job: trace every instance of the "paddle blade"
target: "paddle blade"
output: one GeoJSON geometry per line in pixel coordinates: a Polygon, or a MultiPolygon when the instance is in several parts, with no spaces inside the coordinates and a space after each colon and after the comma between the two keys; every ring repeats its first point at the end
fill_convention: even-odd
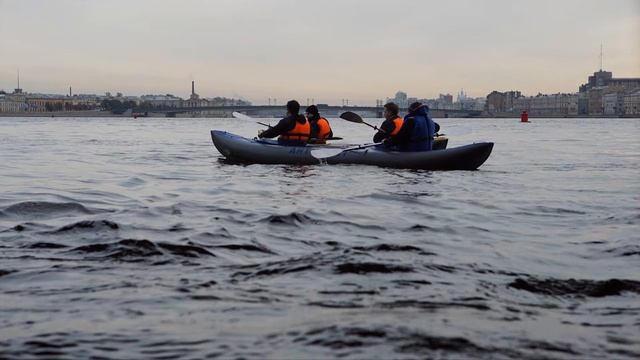
{"type": "Polygon", "coordinates": [[[469,134],[473,132],[471,128],[467,126],[463,126],[461,127],[456,127],[444,129],[441,129],[441,135],[452,136],[461,136],[469,134]]]}
{"type": "Polygon", "coordinates": [[[235,118],[243,120],[253,120],[253,118],[247,115],[237,112],[233,112],[232,115],[235,118]]]}
{"type": "Polygon", "coordinates": [[[319,159],[323,159],[332,157],[342,153],[343,149],[335,149],[321,148],[319,149],[314,149],[310,151],[310,153],[314,158],[319,159]]]}
{"type": "Polygon", "coordinates": [[[350,111],[348,111],[343,113],[339,116],[339,117],[345,120],[356,123],[362,123],[364,122],[360,115],[350,111]]]}

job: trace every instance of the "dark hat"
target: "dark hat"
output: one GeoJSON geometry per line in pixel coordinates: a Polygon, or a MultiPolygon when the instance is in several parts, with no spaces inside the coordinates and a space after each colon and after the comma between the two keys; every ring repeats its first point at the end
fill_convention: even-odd
{"type": "Polygon", "coordinates": [[[408,110],[411,112],[413,112],[417,110],[421,107],[424,106],[422,103],[418,102],[415,102],[410,105],[408,110]]]}
{"type": "Polygon", "coordinates": [[[286,107],[289,112],[294,115],[299,113],[300,108],[300,104],[295,100],[291,100],[287,102],[286,107]]]}
{"type": "Polygon", "coordinates": [[[306,108],[306,113],[312,114],[314,115],[318,115],[319,113],[318,107],[315,105],[311,105],[306,108]]]}

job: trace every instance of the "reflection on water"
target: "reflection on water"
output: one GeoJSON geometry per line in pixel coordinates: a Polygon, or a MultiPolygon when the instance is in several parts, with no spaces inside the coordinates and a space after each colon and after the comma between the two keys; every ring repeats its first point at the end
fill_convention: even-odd
{"type": "MultiPolygon", "coordinates": [[[[450,140],[450,147],[485,139],[497,142],[491,158],[477,171],[434,172],[357,166],[232,165],[223,161],[209,138],[209,130],[218,128],[251,137],[256,132],[255,124],[223,119],[0,119],[0,358],[457,358],[640,358],[638,327],[640,321],[639,226],[640,128],[638,120],[607,120],[607,133],[597,119],[543,120],[521,126],[516,120],[473,120],[473,132],[450,140]],[[593,147],[593,137],[608,147],[593,147]]],[[[372,133],[356,124],[332,120],[334,131],[351,143],[369,142],[372,133]]],[[[468,126],[468,120],[442,118],[443,131],[468,126]]]]}

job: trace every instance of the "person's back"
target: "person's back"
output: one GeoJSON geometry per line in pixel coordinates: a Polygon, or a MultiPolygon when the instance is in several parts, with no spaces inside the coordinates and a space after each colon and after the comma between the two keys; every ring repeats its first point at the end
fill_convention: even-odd
{"type": "Polygon", "coordinates": [[[287,116],[279,121],[276,125],[258,134],[258,138],[272,138],[278,136],[278,142],[283,145],[300,146],[304,145],[309,141],[311,130],[310,124],[304,116],[298,114],[300,106],[298,102],[294,100],[292,100],[287,103],[287,116]]]}
{"type": "Polygon", "coordinates": [[[310,123],[311,128],[310,143],[322,144],[326,143],[327,139],[333,136],[332,130],[329,123],[327,119],[321,116],[316,105],[312,105],[306,108],[306,115],[307,119],[310,123]]]}
{"type": "Polygon", "coordinates": [[[413,152],[426,151],[432,150],[435,132],[435,124],[428,114],[428,107],[418,102],[411,104],[409,110],[409,114],[405,116],[403,126],[398,135],[398,140],[396,143],[399,147],[401,151],[413,152]]]}

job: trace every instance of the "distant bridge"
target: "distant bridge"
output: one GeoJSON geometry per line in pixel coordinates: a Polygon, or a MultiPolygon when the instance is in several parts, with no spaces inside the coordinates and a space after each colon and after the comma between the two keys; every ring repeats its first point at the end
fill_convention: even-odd
{"type": "MultiPolygon", "coordinates": [[[[250,116],[266,118],[273,117],[283,117],[286,111],[284,105],[238,105],[234,106],[216,106],[200,107],[178,108],[154,109],[141,109],[136,112],[147,112],[156,116],[163,114],[167,117],[231,117],[233,112],[239,112],[250,116]]],[[[351,111],[357,113],[366,118],[382,118],[383,107],[361,106],[332,106],[320,104],[322,105],[317,105],[321,114],[327,117],[337,117],[342,113],[346,111],[351,111]]],[[[437,118],[456,117],[462,118],[473,117],[477,117],[481,115],[481,111],[470,110],[430,109],[431,117],[437,118]]],[[[301,111],[304,111],[305,106],[301,106],[301,111]]],[[[407,108],[400,111],[406,112],[407,108]]]]}

